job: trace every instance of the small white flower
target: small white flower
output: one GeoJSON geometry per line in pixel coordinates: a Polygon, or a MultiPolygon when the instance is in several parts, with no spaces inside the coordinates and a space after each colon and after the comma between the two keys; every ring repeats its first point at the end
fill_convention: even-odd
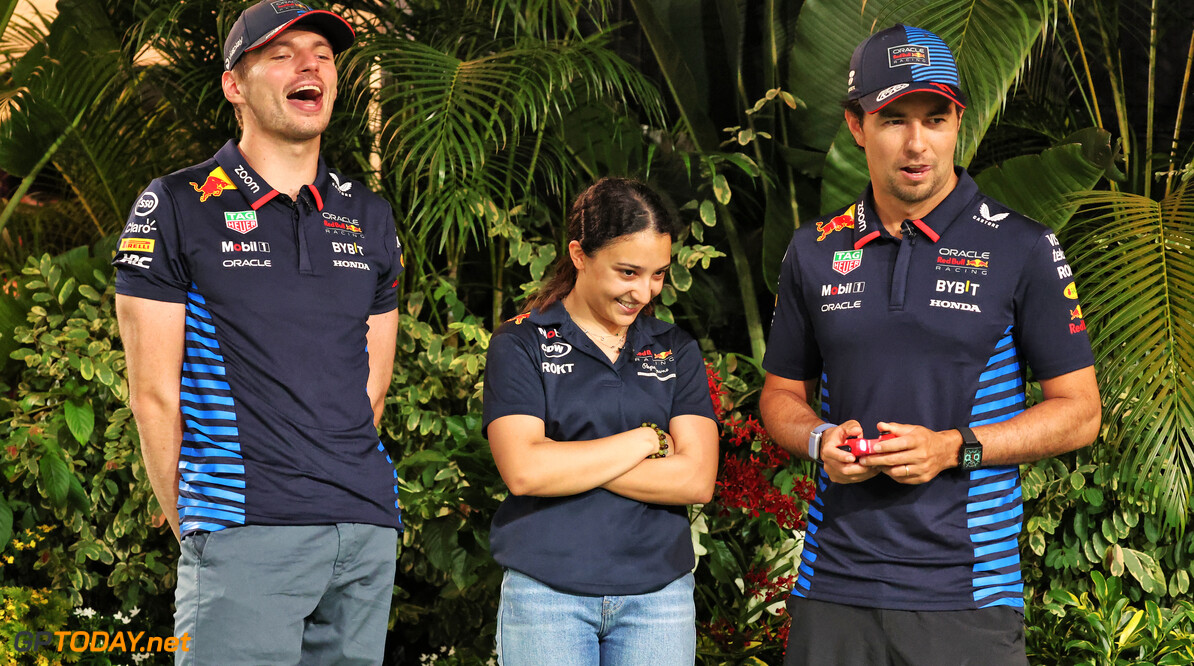
{"type": "Polygon", "coordinates": [[[118,621],[122,624],[127,624],[132,618],[124,616],[121,612],[118,612],[113,615],[114,619],[118,621]]]}
{"type": "Polygon", "coordinates": [[[131,659],[136,663],[139,663],[149,658],[151,653],[147,652],[135,652],[130,655],[131,659]]]}
{"type": "Polygon", "coordinates": [[[90,619],[96,615],[96,610],[89,608],[85,608],[81,609],[74,609],[74,615],[82,617],[90,619]]]}

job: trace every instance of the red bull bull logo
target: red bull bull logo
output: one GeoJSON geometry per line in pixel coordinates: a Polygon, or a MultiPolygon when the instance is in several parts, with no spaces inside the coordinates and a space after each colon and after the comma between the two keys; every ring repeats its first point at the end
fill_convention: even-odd
{"type": "Polygon", "coordinates": [[[522,313],[510,319],[509,321],[513,321],[516,325],[521,325],[521,323],[529,317],[529,313],[522,313]]]}
{"type": "Polygon", "coordinates": [[[965,265],[969,267],[982,268],[987,268],[990,262],[978,259],[973,260],[968,260],[965,265]]]}
{"type": "Polygon", "coordinates": [[[196,192],[201,195],[200,202],[206,202],[209,198],[220,196],[225,189],[237,189],[222,168],[216,167],[207,177],[202,185],[195,182],[190,183],[196,192]]]}
{"type": "Polygon", "coordinates": [[[835,217],[826,222],[818,222],[816,227],[820,235],[817,239],[818,242],[822,241],[830,234],[836,231],[855,227],[855,213],[856,205],[853,205],[841,215],[835,217]]]}
{"type": "Polygon", "coordinates": [[[672,350],[669,349],[655,354],[653,355],[654,360],[661,361],[665,360],[672,356],[673,354],[672,350]]]}
{"type": "Polygon", "coordinates": [[[1078,319],[1080,320],[1083,319],[1083,315],[1080,305],[1074,309],[1069,310],[1070,318],[1071,320],[1078,319]]]}

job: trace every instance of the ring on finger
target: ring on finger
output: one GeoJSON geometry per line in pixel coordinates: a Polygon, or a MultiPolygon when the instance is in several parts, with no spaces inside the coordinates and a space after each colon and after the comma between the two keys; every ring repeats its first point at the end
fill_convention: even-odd
{"type": "Polygon", "coordinates": [[[905,465],[905,477],[910,476],[910,472],[909,467],[906,463],[905,465]]]}

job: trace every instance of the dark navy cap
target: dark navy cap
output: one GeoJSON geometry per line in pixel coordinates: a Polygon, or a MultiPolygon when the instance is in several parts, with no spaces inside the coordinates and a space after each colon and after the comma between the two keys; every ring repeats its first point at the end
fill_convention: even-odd
{"type": "Polygon", "coordinates": [[[953,54],[943,40],[934,33],[918,28],[897,24],[869,37],[857,46],[851,57],[847,96],[849,100],[857,100],[867,113],[874,113],[892,101],[912,92],[929,91],[946,97],[964,109],[966,99],[961,89],[958,71],[953,54]]]}
{"type": "Polygon", "coordinates": [[[313,28],[319,31],[329,40],[335,54],[351,46],[355,39],[355,32],[346,21],[334,13],[322,10],[313,10],[306,4],[291,0],[264,0],[243,11],[235,22],[224,43],[224,65],[226,71],[231,69],[245,52],[261,47],[285,30],[296,25],[313,28]]]}

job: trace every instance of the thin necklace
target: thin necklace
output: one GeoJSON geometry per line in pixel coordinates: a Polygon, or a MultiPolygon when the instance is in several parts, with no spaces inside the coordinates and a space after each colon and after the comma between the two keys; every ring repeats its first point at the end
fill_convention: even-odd
{"type": "MultiPolygon", "coordinates": [[[[618,342],[616,345],[604,341],[615,334],[605,334],[595,333],[590,331],[580,324],[579,320],[569,312],[569,316],[578,327],[595,343],[607,349],[620,353],[625,345],[625,339],[628,328],[615,336],[618,342]]],[[[566,311],[568,310],[566,303],[563,303],[566,311]]]]}
{"type": "Polygon", "coordinates": [[[604,340],[614,334],[608,334],[604,335],[592,332],[584,327],[574,318],[573,320],[580,329],[596,343],[604,347],[613,351],[620,352],[624,348],[626,331],[617,335],[618,344],[616,346],[604,340]]]}

